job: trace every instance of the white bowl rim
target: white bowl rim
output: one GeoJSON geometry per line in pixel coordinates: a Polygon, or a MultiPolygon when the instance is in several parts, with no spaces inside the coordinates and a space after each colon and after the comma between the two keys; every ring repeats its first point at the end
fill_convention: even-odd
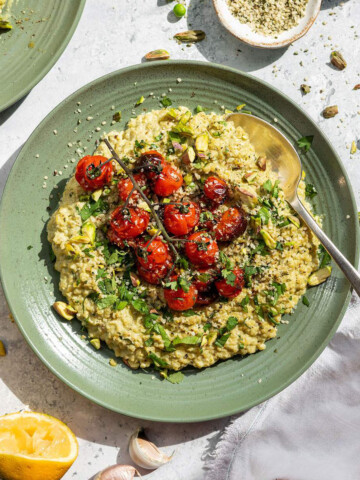
{"type": "Polygon", "coordinates": [[[227,30],[235,37],[243,42],[255,47],[266,49],[273,49],[282,48],[294,42],[306,34],[314,23],[320,11],[322,0],[309,0],[306,10],[305,16],[301,19],[298,25],[280,34],[276,37],[266,36],[253,31],[248,25],[240,23],[231,13],[226,0],[213,0],[214,7],[217,15],[220,21],[227,30]]]}

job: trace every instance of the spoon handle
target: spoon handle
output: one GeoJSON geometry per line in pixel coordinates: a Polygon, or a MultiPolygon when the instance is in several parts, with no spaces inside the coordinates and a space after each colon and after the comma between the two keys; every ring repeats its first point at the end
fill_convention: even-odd
{"type": "Polygon", "coordinates": [[[337,264],[351,284],[358,295],[360,296],[360,275],[358,272],[339,250],[319,226],[297,197],[291,204],[294,209],[302,219],[318,238],[328,252],[337,264]]]}

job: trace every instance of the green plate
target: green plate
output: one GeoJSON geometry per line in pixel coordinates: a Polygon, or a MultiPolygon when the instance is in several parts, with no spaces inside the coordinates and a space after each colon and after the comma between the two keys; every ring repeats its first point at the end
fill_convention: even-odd
{"type": "Polygon", "coordinates": [[[57,287],[59,278],[51,263],[46,235],[46,223],[75,165],[70,160],[87,147],[86,153],[91,153],[102,131],[111,131],[112,105],[123,112],[123,121],[113,127],[122,129],[131,116],[136,102],[142,94],[147,99],[135,112],[159,108],[159,99],[164,92],[172,99],[174,105],[186,105],[192,108],[199,104],[218,113],[223,106],[230,108],[244,102],[252,112],[271,122],[276,118],[276,124],[292,142],[304,135],[314,135],[313,149],[303,157],[308,180],[315,184],[319,193],[314,201],[317,211],[325,214],[324,229],[353,264],[358,264],[358,240],[357,211],[349,180],[337,155],[317,125],[291,100],[264,82],[232,69],[201,62],[175,61],[138,65],[118,71],[94,81],[69,97],[47,116],[30,137],[20,153],[8,179],[0,210],[0,257],[2,281],[11,310],[25,338],[42,361],[63,381],[88,398],[108,408],[131,416],[160,421],[185,422],[206,420],[239,412],[260,403],[283,389],[308,368],[326,346],[339,324],[349,302],[349,285],[338,269],[334,267],[332,277],[324,284],[308,292],[310,307],[299,304],[295,314],[288,318],[289,324],[280,326],[277,338],[268,342],[266,350],[244,358],[233,358],[201,371],[186,369],[184,382],[176,386],[159,379],[157,373],[131,370],[120,362],[116,368],[108,366],[112,353],[105,348],[97,351],[83,339],[79,322],[63,322],[53,312],[51,306],[55,299],[62,299],[57,287]],[[54,169],[62,170],[62,176],[52,176],[54,169]],[[44,176],[49,176],[46,189],[42,188],[44,176]],[[149,99],[149,92],[156,94],[157,98],[149,99]]]}
{"type": "Polygon", "coordinates": [[[79,20],[86,0],[38,0],[34,1],[24,0],[7,0],[7,7],[11,13],[10,21],[13,25],[13,29],[9,31],[1,31],[0,36],[0,112],[13,104],[31,90],[45,75],[55,63],[69,42],[79,20]]]}

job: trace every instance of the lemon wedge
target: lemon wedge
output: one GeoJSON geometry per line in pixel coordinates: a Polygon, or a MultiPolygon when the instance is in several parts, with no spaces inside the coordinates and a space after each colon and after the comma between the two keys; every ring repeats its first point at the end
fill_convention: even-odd
{"type": "Polygon", "coordinates": [[[19,412],[0,417],[0,478],[7,480],[60,480],[76,459],[78,454],[78,443],[76,437],[68,427],[56,418],[41,413],[29,412],[19,412]]]}

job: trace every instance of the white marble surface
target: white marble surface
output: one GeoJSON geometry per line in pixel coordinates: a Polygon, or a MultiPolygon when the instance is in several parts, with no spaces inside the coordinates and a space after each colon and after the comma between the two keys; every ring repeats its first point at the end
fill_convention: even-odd
{"type": "MultiPolygon", "coordinates": [[[[319,123],[338,151],[349,174],[359,206],[360,168],[360,152],[350,156],[350,144],[354,140],[359,144],[360,132],[360,91],[353,91],[353,85],[360,83],[360,40],[357,35],[360,28],[360,0],[323,0],[322,10],[314,26],[305,37],[289,48],[276,51],[254,50],[240,43],[221,27],[213,10],[211,0],[186,0],[188,7],[188,17],[177,21],[170,12],[173,5],[165,0],[87,0],[84,12],[74,36],[60,59],[44,79],[21,101],[0,115],[0,194],[19,149],[33,130],[49,111],[76,89],[100,76],[117,69],[141,62],[145,53],[155,48],[166,48],[174,59],[196,59],[225,64],[251,73],[269,82],[292,97],[319,123]],[[207,40],[189,48],[177,45],[172,39],[172,35],[189,27],[206,30],[207,40]],[[329,64],[329,54],[333,48],[341,50],[349,64],[345,71],[339,72],[329,64]],[[323,107],[335,104],[339,105],[339,116],[325,121],[321,115],[323,107]],[[298,88],[302,82],[312,86],[310,95],[303,96],[298,88]]],[[[179,425],[142,422],[107,411],[86,400],[63,384],[44,367],[24,341],[15,324],[11,322],[5,300],[0,295],[0,337],[7,346],[8,355],[0,360],[0,415],[26,407],[54,415],[67,422],[80,440],[79,458],[63,479],[91,479],[98,470],[116,462],[128,463],[127,443],[130,435],[139,424],[148,427],[153,440],[170,452],[175,449],[174,459],[167,465],[145,477],[158,480],[199,480],[207,478],[203,467],[205,457],[212,450],[229,419],[196,424],[179,425]]]]}

